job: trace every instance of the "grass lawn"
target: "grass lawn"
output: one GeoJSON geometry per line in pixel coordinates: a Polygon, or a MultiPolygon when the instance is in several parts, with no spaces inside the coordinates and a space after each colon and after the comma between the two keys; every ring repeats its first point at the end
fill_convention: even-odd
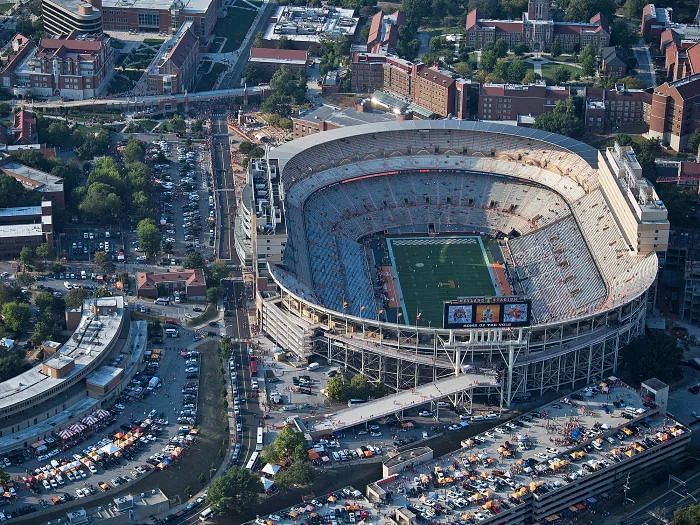
{"type": "Polygon", "coordinates": [[[231,52],[237,49],[241,44],[257,13],[257,11],[234,6],[235,7],[228,8],[226,17],[219,19],[214,29],[214,34],[219,37],[226,37],[227,39],[223,47],[222,52],[231,52]]]}
{"type": "Polygon", "coordinates": [[[212,68],[210,72],[205,74],[200,77],[195,87],[195,92],[206,91],[212,90],[218,77],[227,67],[223,64],[219,63],[215,63],[212,68]]]}
{"type": "Polygon", "coordinates": [[[149,45],[160,45],[164,43],[164,39],[151,38],[147,38],[143,40],[143,43],[149,45]]]}
{"type": "Polygon", "coordinates": [[[13,7],[15,3],[1,3],[0,6],[0,14],[4,14],[9,12],[13,7]]]}
{"type": "Polygon", "coordinates": [[[486,263],[485,254],[479,237],[429,237],[391,238],[387,239],[403,297],[405,323],[414,324],[417,311],[422,313],[422,324],[430,321],[433,326],[442,326],[443,312],[443,302],[462,297],[495,295],[495,288],[486,263]]]}
{"type": "Polygon", "coordinates": [[[579,77],[582,73],[581,69],[569,65],[552,63],[547,63],[542,65],[542,77],[545,79],[554,80],[553,77],[555,69],[559,67],[562,67],[569,70],[572,80],[578,73],[579,77]]]}

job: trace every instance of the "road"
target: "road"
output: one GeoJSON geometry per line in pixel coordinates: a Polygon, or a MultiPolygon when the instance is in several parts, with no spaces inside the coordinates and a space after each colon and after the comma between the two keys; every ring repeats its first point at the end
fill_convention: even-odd
{"type": "Polygon", "coordinates": [[[180,104],[185,102],[194,103],[211,102],[217,100],[230,101],[231,98],[243,96],[245,91],[250,95],[264,94],[270,86],[251,86],[253,87],[225,89],[182,94],[164,95],[117,97],[68,101],[58,100],[21,102],[27,109],[44,108],[101,108],[121,108],[126,110],[152,106],[158,106],[162,103],[180,104]]]}
{"type": "Polygon", "coordinates": [[[220,224],[219,237],[217,241],[217,258],[237,264],[238,260],[236,256],[233,225],[235,220],[236,204],[234,177],[231,165],[229,137],[225,114],[214,114],[212,118],[212,155],[214,170],[215,189],[220,217],[220,224]]]}
{"type": "Polygon", "coordinates": [[[637,76],[644,86],[646,88],[656,86],[656,78],[654,64],[649,51],[649,47],[643,39],[640,39],[636,46],[633,47],[634,55],[637,61],[637,76]]]}

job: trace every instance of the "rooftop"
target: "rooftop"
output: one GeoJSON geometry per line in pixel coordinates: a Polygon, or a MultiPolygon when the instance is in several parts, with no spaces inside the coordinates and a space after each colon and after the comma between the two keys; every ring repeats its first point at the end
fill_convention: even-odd
{"type": "Polygon", "coordinates": [[[73,358],[76,366],[64,377],[53,379],[42,372],[42,362],[19,375],[0,383],[0,412],[8,410],[21,403],[28,401],[37,396],[44,394],[51,389],[55,388],[81,374],[99,358],[117,334],[123,319],[124,302],[122,297],[110,297],[97,300],[89,300],[84,303],[80,323],[73,335],[52,358],[63,357],[73,358]],[[94,315],[91,311],[91,306],[97,303],[97,307],[104,306],[117,309],[115,315],[94,315]]]}
{"type": "MultiPolygon", "coordinates": [[[[179,1],[175,0],[102,0],[103,7],[128,9],[128,8],[149,10],[169,10],[179,1]]],[[[213,0],[181,0],[182,7],[178,9],[188,13],[203,13],[208,10],[213,0]]]]}
{"type": "Polygon", "coordinates": [[[0,238],[23,237],[30,237],[37,236],[42,234],[42,226],[39,224],[14,224],[12,225],[0,225],[0,238]]]}
{"type": "Polygon", "coordinates": [[[290,40],[310,43],[319,41],[323,38],[329,38],[354,35],[359,21],[354,15],[354,9],[346,9],[334,7],[328,7],[314,8],[302,6],[280,6],[272,17],[272,21],[267,28],[264,37],[266,41],[278,40],[284,36],[290,40]]]}
{"type": "Polygon", "coordinates": [[[99,387],[106,387],[114,379],[118,377],[124,372],[122,368],[104,365],[97,369],[87,377],[87,382],[92,385],[99,387]]]}
{"type": "Polygon", "coordinates": [[[391,121],[395,120],[395,115],[386,112],[378,111],[367,111],[361,112],[351,108],[342,108],[325,104],[299,116],[298,120],[313,122],[328,122],[340,127],[351,126],[355,125],[373,123],[391,121]]]}
{"type": "Polygon", "coordinates": [[[250,62],[261,62],[284,63],[303,65],[308,61],[308,52],[304,50],[292,50],[268,48],[258,48],[254,47],[250,49],[250,62]]]}
{"type": "Polygon", "coordinates": [[[35,168],[29,167],[19,162],[12,160],[0,164],[0,171],[10,176],[16,175],[21,178],[27,179],[34,182],[35,184],[33,189],[43,192],[58,192],[63,191],[63,180],[59,177],[50,174],[35,168]]]}
{"type": "Polygon", "coordinates": [[[0,210],[0,218],[19,217],[27,217],[40,216],[42,212],[41,211],[41,206],[22,206],[24,207],[2,208],[0,210]]]}

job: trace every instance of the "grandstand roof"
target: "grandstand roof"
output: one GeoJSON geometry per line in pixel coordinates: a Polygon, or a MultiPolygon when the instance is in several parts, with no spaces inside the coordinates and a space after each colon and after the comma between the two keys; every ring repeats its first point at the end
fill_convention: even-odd
{"type": "Polygon", "coordinates": [[[593,168],[597,168],[597,150],[592,147],[577,140],[557,134],[532,128],[524,128],[504,124],[457,120],[434,120],[424,121],[383,122],[337,129],[297,139],[282,145],[272,150],[271,157],[278,159],[279,167],[282,171],[285,164],[296,155],[310,148],[321,144],[363,135],[375,133],[404,131],[409,132],[419,130],[455,130],[510,135],[514,137],[527,138],[553,144],[567,150],[581,157],[593,168]]]}

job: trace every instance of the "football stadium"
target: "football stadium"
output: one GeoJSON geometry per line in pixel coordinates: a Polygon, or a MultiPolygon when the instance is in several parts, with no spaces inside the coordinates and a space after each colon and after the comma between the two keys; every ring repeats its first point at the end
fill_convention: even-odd
{"type": "Polygon", "coordinates": [[[648,302],[653,298],[658,262],[656,252],[666,250],[669,229],[666,208],[643,175],[632,150],[618,145],[599,151],[574,139],[538,130],[492,123],[442,120],[370,124],[338,129],[299,139],[269,150],[265,159],[251,165],[240,213],[247,223],[238,251],[256,276],[258,315],[263,332],[281,347],[305,359],[321,356],[399,391],[476,371],[493,373],[505,402],[606,377],[617,370],[620,349],[644,330],[648,302]]]}

